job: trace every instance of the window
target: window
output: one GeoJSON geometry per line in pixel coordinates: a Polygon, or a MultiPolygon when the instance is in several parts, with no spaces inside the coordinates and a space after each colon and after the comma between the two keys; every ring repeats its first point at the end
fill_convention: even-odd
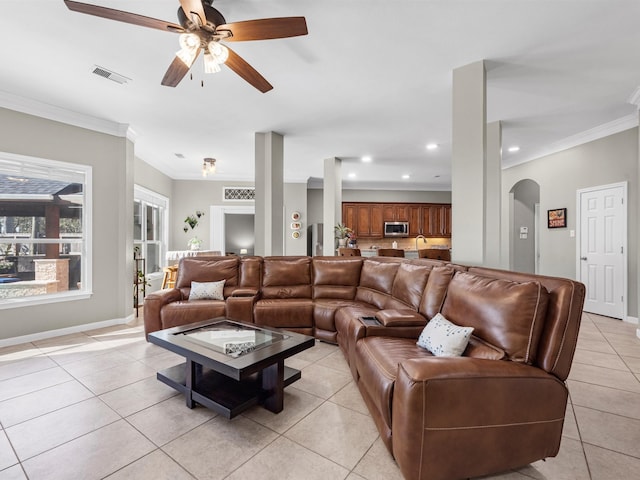
{"type": "Polygon", "coordinates": [[[136,185],[134,189],[134,248],[140,257],[145,258],[146,274],[160,272],[165,262],[164,257],[167,246],[168,231],[167,226],[168,198],[136,185]]]}
{"type": "Polygon", "coordinates": [[[0,153],[0,308],[55,301],[80,294],[85,295],[91,292],[90,257],[90,219],[88,215],[91,203],[90,187],[92,167],[81,165],[4,153],[0,153]]]}

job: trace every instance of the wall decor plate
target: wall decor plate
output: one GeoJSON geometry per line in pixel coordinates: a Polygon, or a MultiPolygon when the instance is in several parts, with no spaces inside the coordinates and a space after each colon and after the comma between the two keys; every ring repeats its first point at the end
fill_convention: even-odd
{"type": "Polygon", "coordinates": [[[292,232],[292,236],[295,240],[296,239],[300,238],[301,234],[299,230],[298,232],[297,230],[292,232]]]}
{"type": "Polygon", "coordinates": [[[301,228],[301,223],[297,222],[293,222],[292,224],[291,222],[291,229],[294,230],[300,230],[301,228]]]}
{"type": "Polygon", "coordinates": [[[299,212],[296,211],[291,214],[291,216],[292,220],[297,221],[301,218],[301,216],[299,212]]]}

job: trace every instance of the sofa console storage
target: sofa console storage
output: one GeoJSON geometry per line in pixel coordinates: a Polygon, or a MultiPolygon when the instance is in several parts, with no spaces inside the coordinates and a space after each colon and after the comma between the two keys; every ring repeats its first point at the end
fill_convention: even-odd
{"type": "Polygon", "coordinates": [[[304,333],[339,346],[386,447],[394,457],[404,477],[409,480],[449,480],[488,475],[516,468],[558,454],[568,395],[566,384],[576,345],[585,293],[584,284],[567,279],[453,264],[435,260],[382,257],[186,257],[180,260],[175,288],[152,293],[145,298],[145,333],[219,316],[304,333]]]}

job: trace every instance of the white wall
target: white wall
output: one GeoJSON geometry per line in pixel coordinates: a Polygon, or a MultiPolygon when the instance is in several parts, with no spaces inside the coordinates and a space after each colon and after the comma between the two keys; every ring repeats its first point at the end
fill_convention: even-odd
{"type": "Polygon", "coordinates": [[[93,209],[91,213],[93,221],[93,295],[88,299],[21,307],[2,310],[0,337],[5,339],[103,321],[122,320],[133,313],[132,284],[133,260],[133,145],[127,138],[97,132],[6,109],[0,108],[0,151],[91,166],[93,170],[93,209]]]}

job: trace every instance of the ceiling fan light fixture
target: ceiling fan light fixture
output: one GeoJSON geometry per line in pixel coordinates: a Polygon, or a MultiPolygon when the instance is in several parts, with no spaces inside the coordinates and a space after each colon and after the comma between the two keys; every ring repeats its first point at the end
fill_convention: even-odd
{"type": "Polygon", "coordinates": [[[179,40],[181,48],[176,54],[176,55],[186,66],[190,68],[195,60],[197,56],[200,43],[199,37],[193,34],[181,34],[179,40]]]}
{"type": "Polygon", "coordinates": [[[210,41],[207,46],[209,52],[213,58],[218,64],[222,64],[226,62],[229,56],[228,48],[216,41],[210,41]]]}
{"type": "Polygon", "coordinates": [[[204,69],[205,73],[216,73],[221,71],[220,65],[210,53],[205,53],[204,56],[204,69]]]}

